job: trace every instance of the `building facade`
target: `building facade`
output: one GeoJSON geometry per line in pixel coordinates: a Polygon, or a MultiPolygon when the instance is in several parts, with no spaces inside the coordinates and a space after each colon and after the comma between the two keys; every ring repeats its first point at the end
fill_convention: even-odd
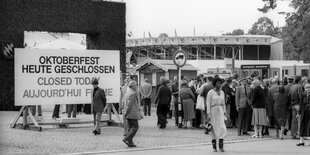
{"type": "Polygon", "coordinates": [[[156,60],[171,60],[174,52],[180,49],[184,50],[187,54],[187,63],[197,68],[197,74],[217,74],[238,73],[241,77],[253,74],[264,78],[277,77],[281,78],[281,77],[285,76],[285,72],[282,72],[284,66],[302,65],[303,62],[283,60],[283,40],[271,36],[261,35],[250,35],[228,36],[203,36],[181,37],[169,37],[165,34],[161,34],[159,37],[153,38],[128,39],[126,42],[127,60],[128,66],[131,64],[138,64],[149,58],[156,60]]]}

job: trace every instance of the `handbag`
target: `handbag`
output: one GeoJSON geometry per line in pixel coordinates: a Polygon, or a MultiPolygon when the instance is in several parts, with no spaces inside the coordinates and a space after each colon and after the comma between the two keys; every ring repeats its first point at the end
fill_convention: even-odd
{"type": "Polygon", "coordinates": [[[213,129],[212,124],[208,122],[205,123],[205,128],[207,132],[211,132],[213,129]]]}
{"type": "Polygon", "coordinates": [[[200,95],[198,95],[196,107],[196,109],[203,110],[205,110],[204,97],[203,97],[200,95]]]}

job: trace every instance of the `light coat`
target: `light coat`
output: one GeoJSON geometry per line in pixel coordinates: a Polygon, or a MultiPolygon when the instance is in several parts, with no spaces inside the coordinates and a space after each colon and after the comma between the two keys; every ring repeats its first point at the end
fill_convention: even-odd
{"type": "Polygon", "coordinates": [[[129,88],[126,95],[125,94],[126,98],[127,98],[125,103],[126,103],[125,109],[126,113],[125,111],[125,117],[128,119],[139,119],[141,118],[141,114],[140,113],[138,99],[137,92],[136,92],[133,90],[129,88]]]}

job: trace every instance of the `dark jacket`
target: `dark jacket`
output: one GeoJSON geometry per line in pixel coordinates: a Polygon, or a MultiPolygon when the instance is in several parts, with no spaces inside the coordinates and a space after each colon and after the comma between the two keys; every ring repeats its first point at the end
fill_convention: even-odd
{"type": "Polygon", "coordinates": [[[177,98],[178,97],[178,93],[179,89],[178,91],[179,87],[178,89],[178,83],[173,83],[171,86],[171,91],[172,95],[175,95],[173,96],[177,98]]]}
{"type": "Polygon", "coordinates": [[[229,83],[225,82],[224,82],[221,88],[222,90],[225,94],[225,98],[226,104],[231,104],[231,95],[232,97],[231,89],[229,85],[229,83]]]}
{"type": "Polygon", "coordinates": [[[305,93],[304,93],[301,99],[303,101],[300,103],[300,107],[299,114],[302,114],[305,110],[309,110],[310,112],[310,96],[306,96],[308,95],[305,93]]]}
{"type": "Polygon", "coordinates": [[[171,101],[171,92],[168,86],[164,85],[161,85],[158,90],[155,100],[155,104],[161,104],[159,105],[165,104],[169,105],[171,101]]]}
{"type": "Polygon", "coordinates": [[[272,96],[270,96],[271,92],[270,94],[270,90],[266,85],[262,85],[265,87],[263,88],[265,95],[265,104],[266,112],[267,116],[271,116],[269,117],[273,116],[273,103],[272,96]],[[272,99],[272,103],[271,101],[272,99]]]}
{"type": "Polygon", "coordinates": [[[104,90],[100,88],[98,88],[98,89],[95,93],[93,98],[92,96],[93,111],[96,112],[103,112],[103,110],[106,104],[106,96],[104,90]]]}
{"type": "Polygon", "coordinates": [[[304,94],[303,92],[303,88],[301,84],[295,84],[291,86],[290,89],[289,93],[289,97],[291,104],[291,106],[295,105],[299,105],[300,103],[301,101],[302,103],[301,99],[304,94]]]}
{"type": "Polygon", "coordinates": [[[258,87],[254,88],[253,92],[253,96],[252,100],[253,108],[265,108],[266,96],[264,91],[260,86],[256,86],[258,87]]]}

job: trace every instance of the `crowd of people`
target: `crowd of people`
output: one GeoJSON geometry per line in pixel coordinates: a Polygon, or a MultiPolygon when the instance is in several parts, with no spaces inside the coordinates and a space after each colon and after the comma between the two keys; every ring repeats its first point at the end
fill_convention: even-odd
{"type": "MultiPolygon", "coordinates": [[[[181,82],[175,76],[172,82],[164,77],[160,77],[160,85],[157,90],[154,102],[157,108],[156,114],[158,118],[157,125],[160,129],[165,129],[167,122],[167,118],[175,117],[175,125],[185,129],[189,129],[198,128],[205,129],[205,135],[211,132],[213,148],[217,152],[216,141],[219,140],[219,150],[224,152],[223,145],[223,140],[227,133],[226,128],[237,128],[237,132],[238,136],[247,135],[254,130],[253,138],[263,138],[264,135],[269,135],[269,127],[275,128],[276,132],[274,136],[282,140],[289,130],[292,139],[300,138],[300,142],[296,146],[304,146],[304,137],[310,136],[310,96],[310,78],[298,76],[285,78],[281,81],[277,78],[263,79],[258,76],[252,76],[241,78],[237,76],[222,79],[217,76],[207,76],[200,75],[190,80],[186,80],[183,76],[181,82]],[[206,129],[206,124],[212,124],[212,130],[206,129]],[[182,107],[178,106],[178,95],[179,95],[182,107]],[[182,118],[180,123],[179,115],[182,118]],[[180,82],[180,91],[178,86],[180,82]]],[[[150,102],[148,97],[147,103],[150,102]]]]}
{"type": "MultiPolygon", "coordinates": [[[[211,134],[213,151],[217,152],[217,142],[218,140],[219,151],[224,152],[224,139],[227,133],[227,128],[237,128],[237,135],[251,135],[248,133],[254,131],[253,138],[263,138],[264,135],[269,135],[268,128],[274,127],[276,131],[275,137],[283,140],[290,130],[290,135],[292,139],[300,139],[298,146],[305,146],[304,138],[310,136],[310,79],[299,76],[284,78],[281,82],[278,78],[264,79],[253,76],[239,78],[235,76],[224,79],[217,76],[206,76],[200,75],[190,80],[186,80],[182,75],[180,82],[177,76],[171,81],[164,77],[160,77],[160,84],[157,88],[154,102],[156,107],[157,125],[159,129],[165,129],[168,123],[167,119],[171,118],[175,119],[175,126],[186,129],[192,129],[194,128],[205,129],[205,134],[211,134]]],[[[139,128],[138,120],[146,116],[151,116],[151,102],[152,86],[146,77],[140,86],[132,78],[126,78],[124,84],[121,88],[121,98],[119,108],[119,112],[123,115],[124,121],[124,137],[123,142],[130,147],[136,147],[132,140],[139,128]],[[143,105],[143,110],[140,111],[140,105],[143,105]],[[143,104],[139,103],[140,99],[143,104]]],[[[93,80],[94,91],[92,101],[94,105],[94,128],[93,133],[96,135],[101,133],[100,125],[102,110],[106,103],[104,92],[101,88],[98,88],[98,80],[93,80]]],[[[73,111],[75,111],[76,107],[72,107],[73,111]]],[[[75,112],[72,117],[76,117],[75,112]]]]}

